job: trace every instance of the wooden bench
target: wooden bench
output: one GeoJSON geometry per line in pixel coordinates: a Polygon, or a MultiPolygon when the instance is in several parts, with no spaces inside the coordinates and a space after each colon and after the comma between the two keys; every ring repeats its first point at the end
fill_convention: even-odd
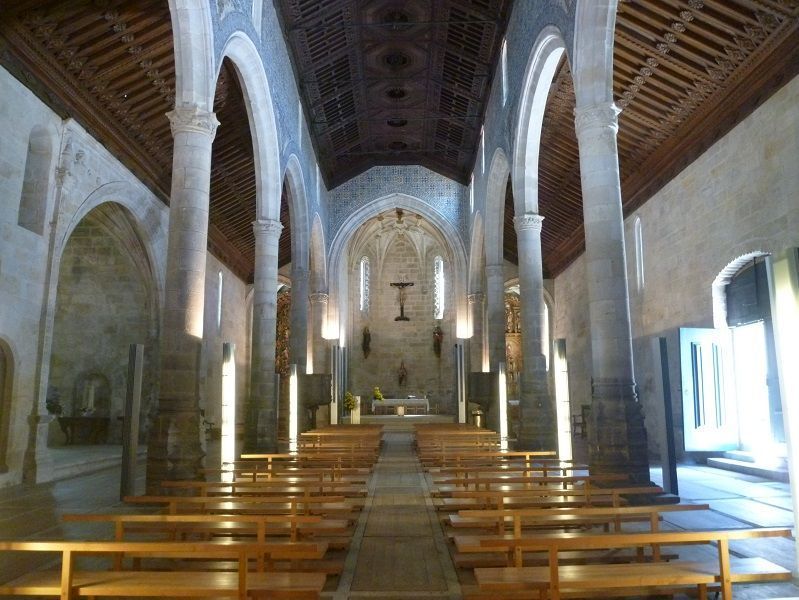
{"type": "MultiPolygon", "coordinates": [[[[454,559],[458,566],[466,566],[467,562],[474,566],[480,566],[478,558],[465,559],[463,555],[475,554],[490,555],[484,558],[493,565],[498,554],[507,558],[507,566],[523,566],[523,553],[529,545],[534,546],[541,537],[574,536],[582,533],[540,532],[546,529],[578,529],[584,533],[587,529],[601,527],[606,531],[621,532],[623,523],[647,523],[650,532],[657,532],[664,513],[704,510],[711,509],[708,504],[675,504],[665,505],[618,507],[595,507],[552,509],[518,509],[471,511],[461,511],[460,515],[473,520],[484,520],[488,526],[499,526],[496,534],[462,535],[453,535],[452,538],[458,553],[454,559]],[[505,533],[505,527],[509,523],[512,533],[505,533]],[[534,534],[529,529],[536,529],[534,534]]],[[[592,555],[584,552],[573,552],[569,558],[571,562],[584,562],[592,555]]],[[[662,558],[659,545],[653,545],[652,558],[657,561],[662,558]]],[[[629,556],[616,553],[616,562],[629,561],[629,556]]],[[[637,548],[633,558],[643,559],[644,553],[637,548]]]]}
{"type": "Polygon", "coordinates": [[[305,497],[332,495],[348,497],[362,497],[367,495],[366,486],[340,480],[332,481],[298,479],[290,477],[259,481],[213,482],[189,480],[169,481],[162,481],[160,485],[166,489],[179,489],[195,491],[204,496],[213,495],[242,495],[247,494],[263,496],[273,495],[284,496],[300,494],[305,497]]]}
{"type": "Polygon", "coordinates": [[[790,529],[765,528],[756,529],[713,531],[691,531],[644,533],[615,533],[611,534],[530,538],[525,549],[546,552],[548,557],[547,566],[540,567],[530,566],[474,569],[480,592],[490,592],[499,598],[504,591],[538,592],[538,597],[554,600],[570,596],[585,596],[587,592],[603,591],[607,595],[637,595],[645,588],[648,592],[658,588],[695,587],[700,599],[706,599],[708,587],[718,585],[725,600],[732,599],[732,584],[737,582],[778,581],[791,580],[791,571],[761,558],[730,558],[729,547],[730,540],[781,536],[790,537],[790,529]],[[623,564],[560,565],[560,554],[566,551],[672,545],[684,544],[716,545],[715,559],[695,561],[679,560],[667,562],[643,562],[623,564]]]}
{"type": "MultiPolygon", "coordinates": [[[[310,566],[312,571],[334,574],[342,572],[344,562],[324,558],[330,543],[314,537],[301,543],[300,538],[314,532],[302,527],[322,523],[323,519],[317,516],[295,515],[172,515],[82,514],[66,514],[61,517],[65,522],[92,523],[102,522],[113,524],[115,541],[125,541],[130,533],[139,539],[144,535],[174,541],[185,541],[190,536],[206,539],[236,540],[251,538],[260,543],[269,543],[270,558],[266,565],[270,571],[280,566],[286,571],[286,564],[297,570],[310,566]],[[273,537],[288,538],[276,542],[273,537]]],[[[259,571],[264,569],[264,557],[259,557],[259,571]]]]}
{"type": "Polygon", "coordinates": [[[44,552],[60,555],[61,565],[59,571],[36,571],[28,573],[0,586],[0,595],[27,596],[54,596],[66,600],[77,597],[228,597],[244,600],[251,594],[266,593],[272,597],[291,598],[318,598],[326,579],[324,573],[295,573],[249,572],[248,561],[266,552],[265,544],[249,543],[220,544],[177,542],[2,541],[0,547],[1,552],[44,552]],[[236,562],[236,571],[222,572],[214,570],[159,571],[84,570],[76,566],[76,558],[83,555],[154,557],[174,559],[198,558],[236,562]]]}

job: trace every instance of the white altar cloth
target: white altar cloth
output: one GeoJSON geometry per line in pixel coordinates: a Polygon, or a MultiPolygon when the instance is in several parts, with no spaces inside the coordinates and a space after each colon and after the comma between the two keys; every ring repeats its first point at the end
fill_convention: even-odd
{"type": "Polygon", "coordinates": [[[390,411],[396,414],[396,408],[400,406],[409,407],[418,407],[424,409],[425,414],[429,412],[429,402],[427,398],[420,398],[385,398],[381,401],[372,400],[372,413],[389,413],[389,408],[394,410],[390,411]]]}

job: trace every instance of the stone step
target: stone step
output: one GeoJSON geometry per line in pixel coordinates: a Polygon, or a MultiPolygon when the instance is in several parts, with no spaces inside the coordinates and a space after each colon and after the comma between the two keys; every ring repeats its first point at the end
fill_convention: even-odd
{"type": "MultiPolygon", "coordinates": [[[[724,451],[724,458],[750,463],[759,463],[762,467],[764,460],[758,460],[758,456],[751,452],[742,450],[724,451]]],[[[769,458],[769,466],[778,469],[787,469],[787,456],[775,456],[769,458]]]]}
{"type": "Polygon", "coordinates": [[[721,457],[707,458],[707,465],[716,468],[757,476],[776,481],[785,482],[789,482],[789,477],[787,469],[781,468],[776,468],[770,465],[762,465],[754,462],[744,461],[721,457]]]}

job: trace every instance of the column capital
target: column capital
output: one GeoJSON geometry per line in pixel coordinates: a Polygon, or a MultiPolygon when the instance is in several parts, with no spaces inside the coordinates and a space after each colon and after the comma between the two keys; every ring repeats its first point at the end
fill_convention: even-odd
{"type": "Polygon", "coordinates": [[[317,292],[309,294],[309,299],[311,303],[327,304],[329,300],[329,294],[322,292],[317,292]]]}
{"type": "Polygon", "coordinates": [[[190,106],[176,107],[171,111],[166,114],[169,119],[173,138],[177,133],[186,132],[192,132],[204,134],[209,136],[213,139],[219,123],[214,113],[202,109],[194,104],[190,106]]]}
{"type": "Polygon", "coordinates": [[[613,102],[608,102],[582,107],[575,108],[575,125],[576,133],[579,137],[583,133],[593,130],[610,128],[617,132],[618,130],[618,116],[622,110],[613,102]]]}
{"type": "Polygon", "coordinates": [[[475,292],[467,295],[467,303],[474,305],[482,303],[484,296],[482,292],[475,292]]]}
{"type": "Polygon", "coordinates": [[[261,219],[253,222],[253,230],[256,237],[257,238],[261,236],[267,237],[273,237],[278,240],[283,227],[279,220],[271,219],[261,219]]]}
{"type": "Polygon", "coordinates": [[[535,213],[525,213],[522,215],[514,217],[514,222],[515,230],[519,233],[529,230],[535,231],[535,232],[540,234],[544,217],[535,213]]]}

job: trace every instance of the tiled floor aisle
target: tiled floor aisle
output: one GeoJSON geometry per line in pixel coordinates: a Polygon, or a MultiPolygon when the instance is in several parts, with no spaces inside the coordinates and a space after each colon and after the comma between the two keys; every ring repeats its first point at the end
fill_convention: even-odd
{"type": "Polygon", "coordinates": [[[460,598],[460,590],[439,521],[432,505],[426,481],[412,447],[412,435],[407,432],[386,432],[384,436],[384,448],[370,481],[370,493],[358,526],[348,560],[348,567],[335,595],[335,600],[371,598],[412,600],[426,598],[460,598]]]}

